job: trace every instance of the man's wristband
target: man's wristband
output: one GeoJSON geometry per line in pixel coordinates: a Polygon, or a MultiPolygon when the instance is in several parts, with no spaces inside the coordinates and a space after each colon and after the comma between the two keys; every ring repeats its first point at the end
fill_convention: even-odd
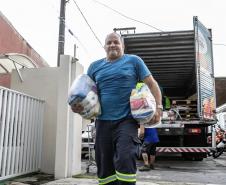
{"type": "Polygon", "coordinates": [[[157,105],[156,108],[159,109],[163,110],[163,105],[157,105]]]}

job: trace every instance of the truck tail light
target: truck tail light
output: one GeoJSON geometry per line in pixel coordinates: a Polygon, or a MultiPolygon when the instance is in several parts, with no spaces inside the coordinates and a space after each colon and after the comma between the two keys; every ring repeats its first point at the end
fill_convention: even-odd
{"type": "Polygon", "coordinates": [[[195,134],[200,134],[201,132],[201,128],[189,128],[188,131],[188,133],[195,134]]]}

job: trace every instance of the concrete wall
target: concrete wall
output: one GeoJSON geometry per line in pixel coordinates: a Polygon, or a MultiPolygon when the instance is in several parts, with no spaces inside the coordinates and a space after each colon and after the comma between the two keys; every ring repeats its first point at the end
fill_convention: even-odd
{"type": "Polygon", "coordinates": [[[74,147],[68,147],[66,152],[67,158],[67,165],[68,163],[68,158],[71,165],[67,170],[66,175],[72,175],[79,172],[80,168],[81,158],[81,136],[82,120],[80,116],[73,114],[67,104],[67,100],[68,90],[73,80],[77,74],[83,72],[83,68],[81,64],[77,62],[75,63],[72,62],[72,58],[68,56],[63,56],[64,66],[56,67],[46,67],[34,69],[22,69],[21,74],[24,80],[22,83],[16,71],[13,71],[11,81],[11,88],[13,89],[45,100],[44,122],[43,129],[43,137],[41,167],[41,171],[53,174],[55,171],[55,160],[57,155],[59,160],[62,160],[61,155],[56,153],[56,149],[59,153],[60,151],[58,147],[57,142],[63,145],[68,145],[74,147]],[[60,131],[59,124],[63,129],[67,128],[66,137],[68,138],[67,141],[62,140],[61,134],[65,134],[61,129],[60,131]],[[69,72],[64,69],[68,66],[74,66],[70,67],[73,72],[67,73],[69,72]],[[75,144],[78,146],[76,150],[75,144]],[[63,80],[68,79],[65,81],[63,80]]]}
{"type": "Polygon", "coordinates": [[[77,65],[73,62],[68,64],[64,61],[70,60],[70,57],[66,56],[61,56],[60,63],[59,81],[58,88],[58,107],[57,116],[56,147],[55,170],[55,178],[59,179],[69,177],[73,175],[73,174],[77,174],[81,173],[81,144],[82,122],[82,118],[77,114],[72,113],[71,109],[67,104],[68,92],[71,85],[73,81],[77,75],[82,73],[83,69],[81,65],[77,65]]]}
{"type": "Polygon", "coordinates": [[[43,136],[41,168],[44,172],[53,173],[54,169],[55,158],[56,134],[57,110],[57,98],[58,92],[57,94],[58,84],[58,74],[59,68],[39,68],[37,69],[30,69],[22,70],[21,72],[24,82],[21,82],[18,75],[15,71],[12,73],[11,82],[11,89],[13,89],[45,100],[44,122],[43,129],[43,136]]]}

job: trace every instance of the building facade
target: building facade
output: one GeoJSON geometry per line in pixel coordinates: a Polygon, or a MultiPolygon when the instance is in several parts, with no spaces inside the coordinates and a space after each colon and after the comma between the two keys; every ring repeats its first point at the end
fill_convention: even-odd
{"type": "MultiPolygon", "coordinates": [[[[47,62],[34,50],[31,46],[17,31],[6,17],[0,12],[0,55],[4,56],[5,54],[12,53],[16,53],[25,55],[33,61],[37,67],[44,67],[49,66],[47,62]]],[[[10,80],[11,74],[9,73],[0,73],[0,85],[6,87],[10,88],[10,80]]]]}

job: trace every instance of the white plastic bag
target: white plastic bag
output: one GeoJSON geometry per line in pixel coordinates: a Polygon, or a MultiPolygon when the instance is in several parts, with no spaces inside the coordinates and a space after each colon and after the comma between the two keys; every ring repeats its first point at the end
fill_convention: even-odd
{"type": "Polygon", "coordinates": [[[156,111],[156,104],[154,96],[153,96],[148,87],[146,84],[143,84],[141,85],[135,89],[132,90],[130,98],[130,102],[131,112],[134,119],[138,121],[139,124],[144,124],[150,122],[150,121],[153,117],[156,111]]]}
{"type": "Polygon", "coordinates": [[[82,112],[80,114],[83,118],[87,119],[91,119],[101,114],[100,104],[98,98],[97,92],[97,88],[95,83],[88,75],[84,74],[82,74],[77,77],[72,84],[72,85],[69,91],[68,102],[69,105],[80,104],[84,108],[82,112]]]}

